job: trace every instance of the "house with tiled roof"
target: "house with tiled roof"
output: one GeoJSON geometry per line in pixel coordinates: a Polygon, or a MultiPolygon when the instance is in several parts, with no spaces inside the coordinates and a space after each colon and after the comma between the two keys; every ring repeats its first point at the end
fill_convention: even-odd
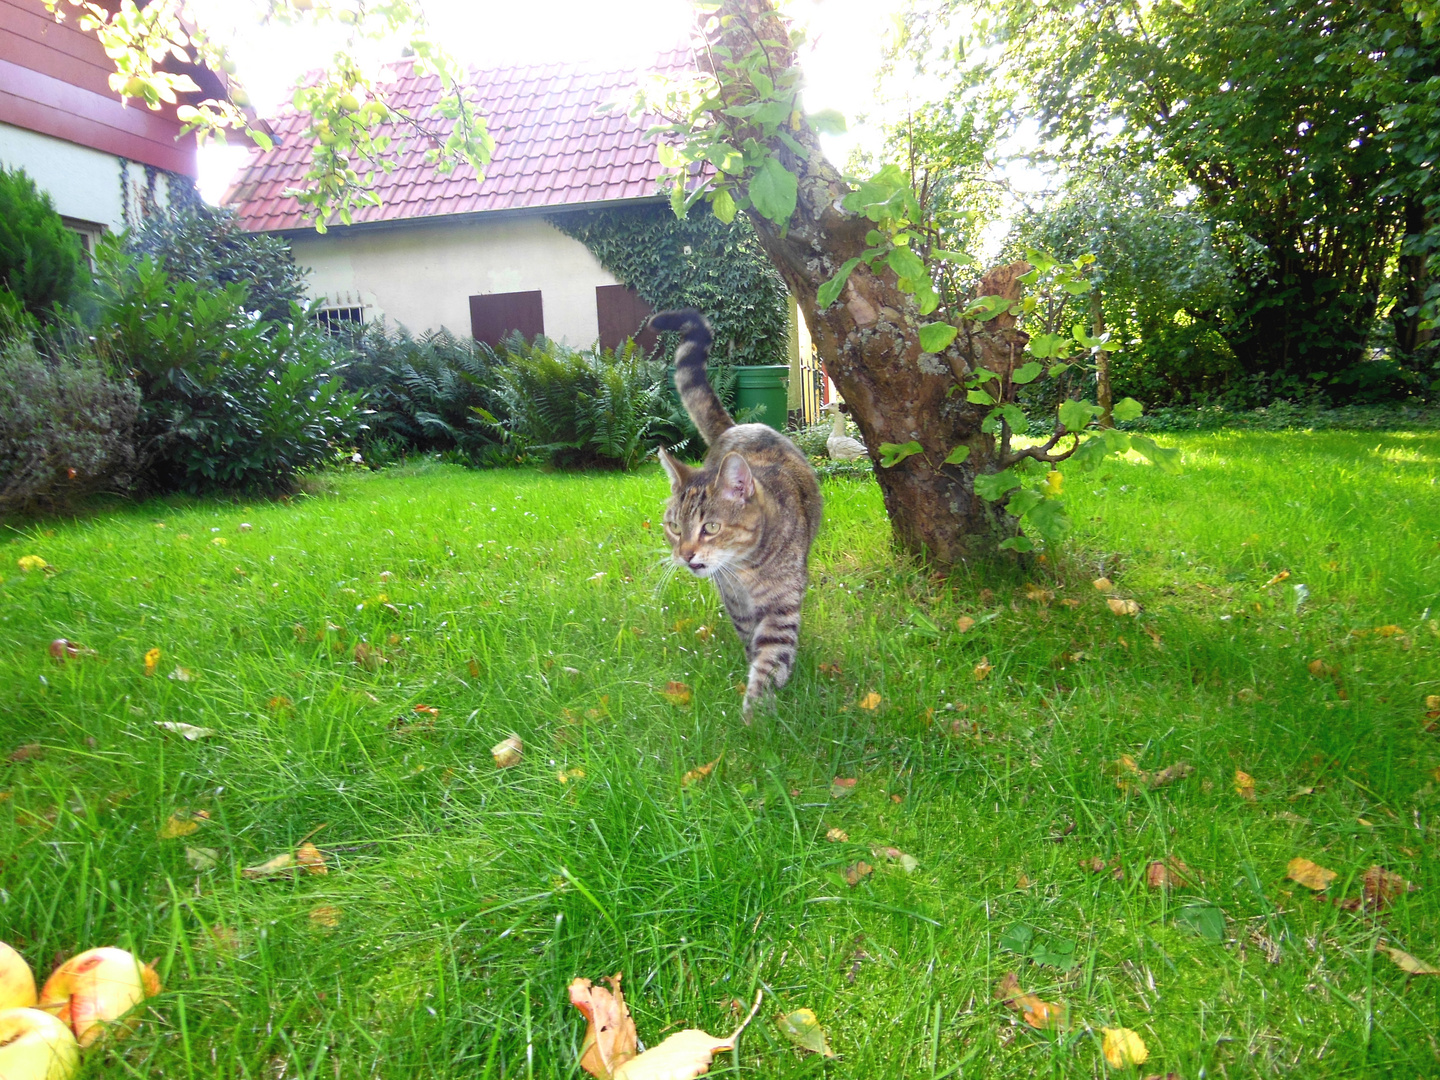
{"type": "Polygon", "coordinates": [[[195,64],[181,64],[167,57],[166,70],[189,75],[201,89],[155,111],[134,99],[123,105],[108,83],[116,68],[94,33],[79,27],[79,12],[66,6],[66,18],[59,23],[41,0],[0,0],[0,167],[24,170],[51,198],[53,205],[89,250],[102,233],[131,227],[171,202],[196,198],[197,150],[194,134],[182,136],[176,106],[227,95],[226,77],[195,64]]]}
{"type": "MultiPolygon", "coordinates": [[[[323,299],[327,322],[381,320],[417,333],[442,328],[492,343],[517,330],[529,337],[540,333],[573,346],[614,345],[637,330],[649,310],[642,300],[605,270],[585,246],[561,232],[548,219],[570,211],[660,202],[658,145],[625,109],[643,74],[593,65],[547,64],[471,71],[469,86],[496,145],[482,180],[464,163],[445,176],[423,160],[427,146],[413,139],[391,172],[375,176],[379,204],[355,209],[351,226],[333,225],[319,234],[288,189],[301,186],[313,150],[304,133],[308,121],[289,109],[270,121],[276,147],[252,155],[223,199],[247,229],[288,238],[297,262],[309,270],[312,296],[323,299]]],[[[388,104],[424,117],[440,95],[439,80],[404,63],[392,67],[380,85],[388,104]]],[[[673,69],[689,62],[682,52],[660,58],[655,67],[673,69]]]]}

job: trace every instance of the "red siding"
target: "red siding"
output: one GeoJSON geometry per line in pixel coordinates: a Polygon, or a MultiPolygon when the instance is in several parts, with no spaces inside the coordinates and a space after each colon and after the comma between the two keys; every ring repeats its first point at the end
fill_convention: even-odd
{"type": "MultiPolygon", "coordinates": [[[[66,6],[66,22],[57,24],[46,11],[42,0],[0,0],[0,122],[194,177],[197,173],[195,136],[177,137],[181,126],[170,106],[154,112],[135,100],[123,107],[107,82],[113,68],[96,38],[78,29],[79,11],[66,6]]],[[[207,91],[219,90],[212,75],[206,74],[207,91]]]]}

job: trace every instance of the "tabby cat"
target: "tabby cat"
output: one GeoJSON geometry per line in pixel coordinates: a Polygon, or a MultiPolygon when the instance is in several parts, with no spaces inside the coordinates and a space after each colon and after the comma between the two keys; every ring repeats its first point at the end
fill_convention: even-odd
{"type": "Polygon", "coordinates": [[[702,578],[712,578],[742,642],[750,665],[743,714],[748,723],[756,706],[787,681],[795,664],[802,600],[806,588],[808,553],[821,522],[822,500],[814,470],[792,441],[765,424],[735,424],[706,378],[706,358],[714,336],[700,312],[686,309],[655,314],[648,325],[659,331],[679,331],[684,337],[676,353],[676,386],[684,406],[709,447],[703,466],[689,467],[660,448],[659,457],[671,481],[671,496],[664,514],[665,531],[676,563],[702,578]]]}

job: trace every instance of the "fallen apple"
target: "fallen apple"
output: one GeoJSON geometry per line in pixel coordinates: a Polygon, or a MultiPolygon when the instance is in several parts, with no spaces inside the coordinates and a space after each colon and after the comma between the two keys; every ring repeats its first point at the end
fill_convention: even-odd
{"type": "Polygon", "coordinates": [[[8,1080],[69,1080],[77,1071],[79,1063],[79,1047],[73,1035],[64,1023],[47,1013],[31,1008],[20,1007],[0,1011],[0,1076],[8,1080]]]}
{"type": "MultiPolygon", "coordinates": [[[[55,1016],[70,1027],[81,1046],[88,1047],[103,1036],[114,1022],[127,1015],[145,999],[162,991],[158,977],[150,966],[141,964],[131,953],[115,947],[103,947],[82,952],[68,960],[53,972],[42,988],[38,1008],[55,1016]]],[[[138,1014],[129,1018],[114,1031],[118,1038],[138,1025],[138,1014]]]]}
{"type": "Polygon", "coordinates": [[[0,1009],[22,1008],[34,1006],[37,1000],[35,983],[32,972],[24,958],[9,945],[0,941],[0,1009]]]}

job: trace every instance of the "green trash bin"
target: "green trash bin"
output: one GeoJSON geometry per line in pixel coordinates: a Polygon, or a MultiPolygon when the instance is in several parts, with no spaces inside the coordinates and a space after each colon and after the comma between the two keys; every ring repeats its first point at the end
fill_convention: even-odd
{"type": "Polygon", "coordinates": [[[789,365],[758,365],[736,367],[736,412],[741,413],[758,405],[764,405],[764,412],[753,420],[767,424],[778,431],[784,431],[787,423],[787,392],[789,377],[789,365]]]}

